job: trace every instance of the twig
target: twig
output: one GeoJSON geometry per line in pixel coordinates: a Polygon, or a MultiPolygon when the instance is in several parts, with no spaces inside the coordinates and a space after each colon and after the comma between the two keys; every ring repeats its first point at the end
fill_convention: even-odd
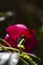
{"type": "Polygon", "coordinates": [[[19,57],[21,61],[22,60],[26,65],[28,65],[30,64],[23,59],[24,58],[19,57]]]}
{"type": "Polygon", "coordinates": [[[6,45],[9,45],[7,46],[12,47],[8,42],[1,38],[0,39],[3,43],[3,44],[6,43],[6,45]]]}

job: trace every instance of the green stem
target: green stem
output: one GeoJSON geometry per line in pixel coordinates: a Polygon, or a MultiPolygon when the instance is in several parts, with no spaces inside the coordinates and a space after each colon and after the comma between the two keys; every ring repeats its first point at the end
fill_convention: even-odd
{"type": "Polygon", "coordinates": [[[7,51],[7,50],[1,43],[0,45],[0,51],[4,50],[7,51]]]}
{"type": "Polygon", "coordinates": [[[21,61],[22,60],[26,65],[28,65],[30,64],[23,59],[24,58],[19,57],[21,61]]]}
{"type": "Polygon", "coordinates": [[[32,60],[32,58],[29,59],[31,60],[29,60],[32,65],[39,65],[37,63],[32,60]]]}
{"type": "Polygon", "coordinates": [[[21,42],[20,40],[19,45],[22,45],[25,39],[21,39],[21,42]]]}
{"type": "Polygon", "coordinates": [[[22,51],[23,53],[23,51],[25,48],[23,43],[25,40],[26,39],[21,39],[18,45],[17,46],[21,53],[22,51]]]}
{"type": "Polygon", "coordinates": [[[22,54],[25,54],[33,57],[39,60],[42,60],[40,58],[33,54],[25,52],[22,52],[22,54]]]}
{"type": "Polygon", "coordinates": [[[31,57],[25,54],[19,54],[19,56],[23,57],[23,58],[28,60],[32,65],[37,65],[37,63],[33,61],[31,57]]]}
{"type": "Polygon", "coordinates": [[[14,51],[20,52],[18,49],[10,47],[4,47],[7,49],[14,51]]]}
{"type": "Polygon", "coordinates": [[[6,45],[9,45],[7,46],[12,47],[8,42],[3,39],[0,38],[0,40],[4,43],[2,44],[6,43],[6,45]]]}
{"type": "Polygon", "coordinates": [[[19,52],[21,51],[15,48],[10,47],[6,47],[1,44],[0,45],[1,50],[6,50],[4,51],[12,50],[14,52],[15,51],[19,52]]]}

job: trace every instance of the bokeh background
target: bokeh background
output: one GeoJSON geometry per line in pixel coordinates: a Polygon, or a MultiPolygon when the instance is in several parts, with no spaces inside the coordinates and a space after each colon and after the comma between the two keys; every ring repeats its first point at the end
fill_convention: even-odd
{"type": "Polygon", "coordinates": [[[43,65],[43,0],[0,0],[0,37],[3,38],[5,37],[6,33],[5,29],[9,26],[17,23],[22,23],[26,25],[26,26],[35,30],[36,32],[36,37],[38,41],[38,45],[33,53],[40,57],[42,59],[40,63],[39,61],[39,65],[43,65]]]}

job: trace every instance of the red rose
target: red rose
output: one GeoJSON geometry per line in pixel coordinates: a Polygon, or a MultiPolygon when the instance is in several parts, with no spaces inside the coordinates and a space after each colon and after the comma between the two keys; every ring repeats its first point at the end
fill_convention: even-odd
{"type": "Polygon", "coordinates": [[[6,34],[5,39],[8,43],[9,41],[9,44],[13,47],[17,48],[17,43],[18,45],[17,41],[18,37],[19,39],[21,35],[24,35],[28,40],[24,43],[25,49],[24,51],[28,52],[32,52],[37,45],[38,43],[35,37],[35,31],[30,29],[31,28],[27,28],[25,25],[21,24],[17,24],[15,25],[10,26],[6,29],[7,35],[6,34]]]}

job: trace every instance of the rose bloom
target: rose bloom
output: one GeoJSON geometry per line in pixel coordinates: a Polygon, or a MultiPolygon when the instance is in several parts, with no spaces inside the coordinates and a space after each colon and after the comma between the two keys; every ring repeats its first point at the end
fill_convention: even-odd
{"type": "MultiPolygon", "coordinates": [[[[34,50],[38,43],[35,37],[35,33],[37,33],[32,29],[28,28],[23,24],[16,24],[11,26],[10,25],[7,29],[6,27],[6,31],[7,33],[4,39],[5,40],[9,43],[12,47],[17,48],[18,41],[17,43],[18,40],[22,35],[27,39],[24,44],[25,48],[25,50],[23,51],[28,52],[32,52],[34,50]]],[[[5,44],[4,44],[5,46],[7,45],[5,44]]]]}

